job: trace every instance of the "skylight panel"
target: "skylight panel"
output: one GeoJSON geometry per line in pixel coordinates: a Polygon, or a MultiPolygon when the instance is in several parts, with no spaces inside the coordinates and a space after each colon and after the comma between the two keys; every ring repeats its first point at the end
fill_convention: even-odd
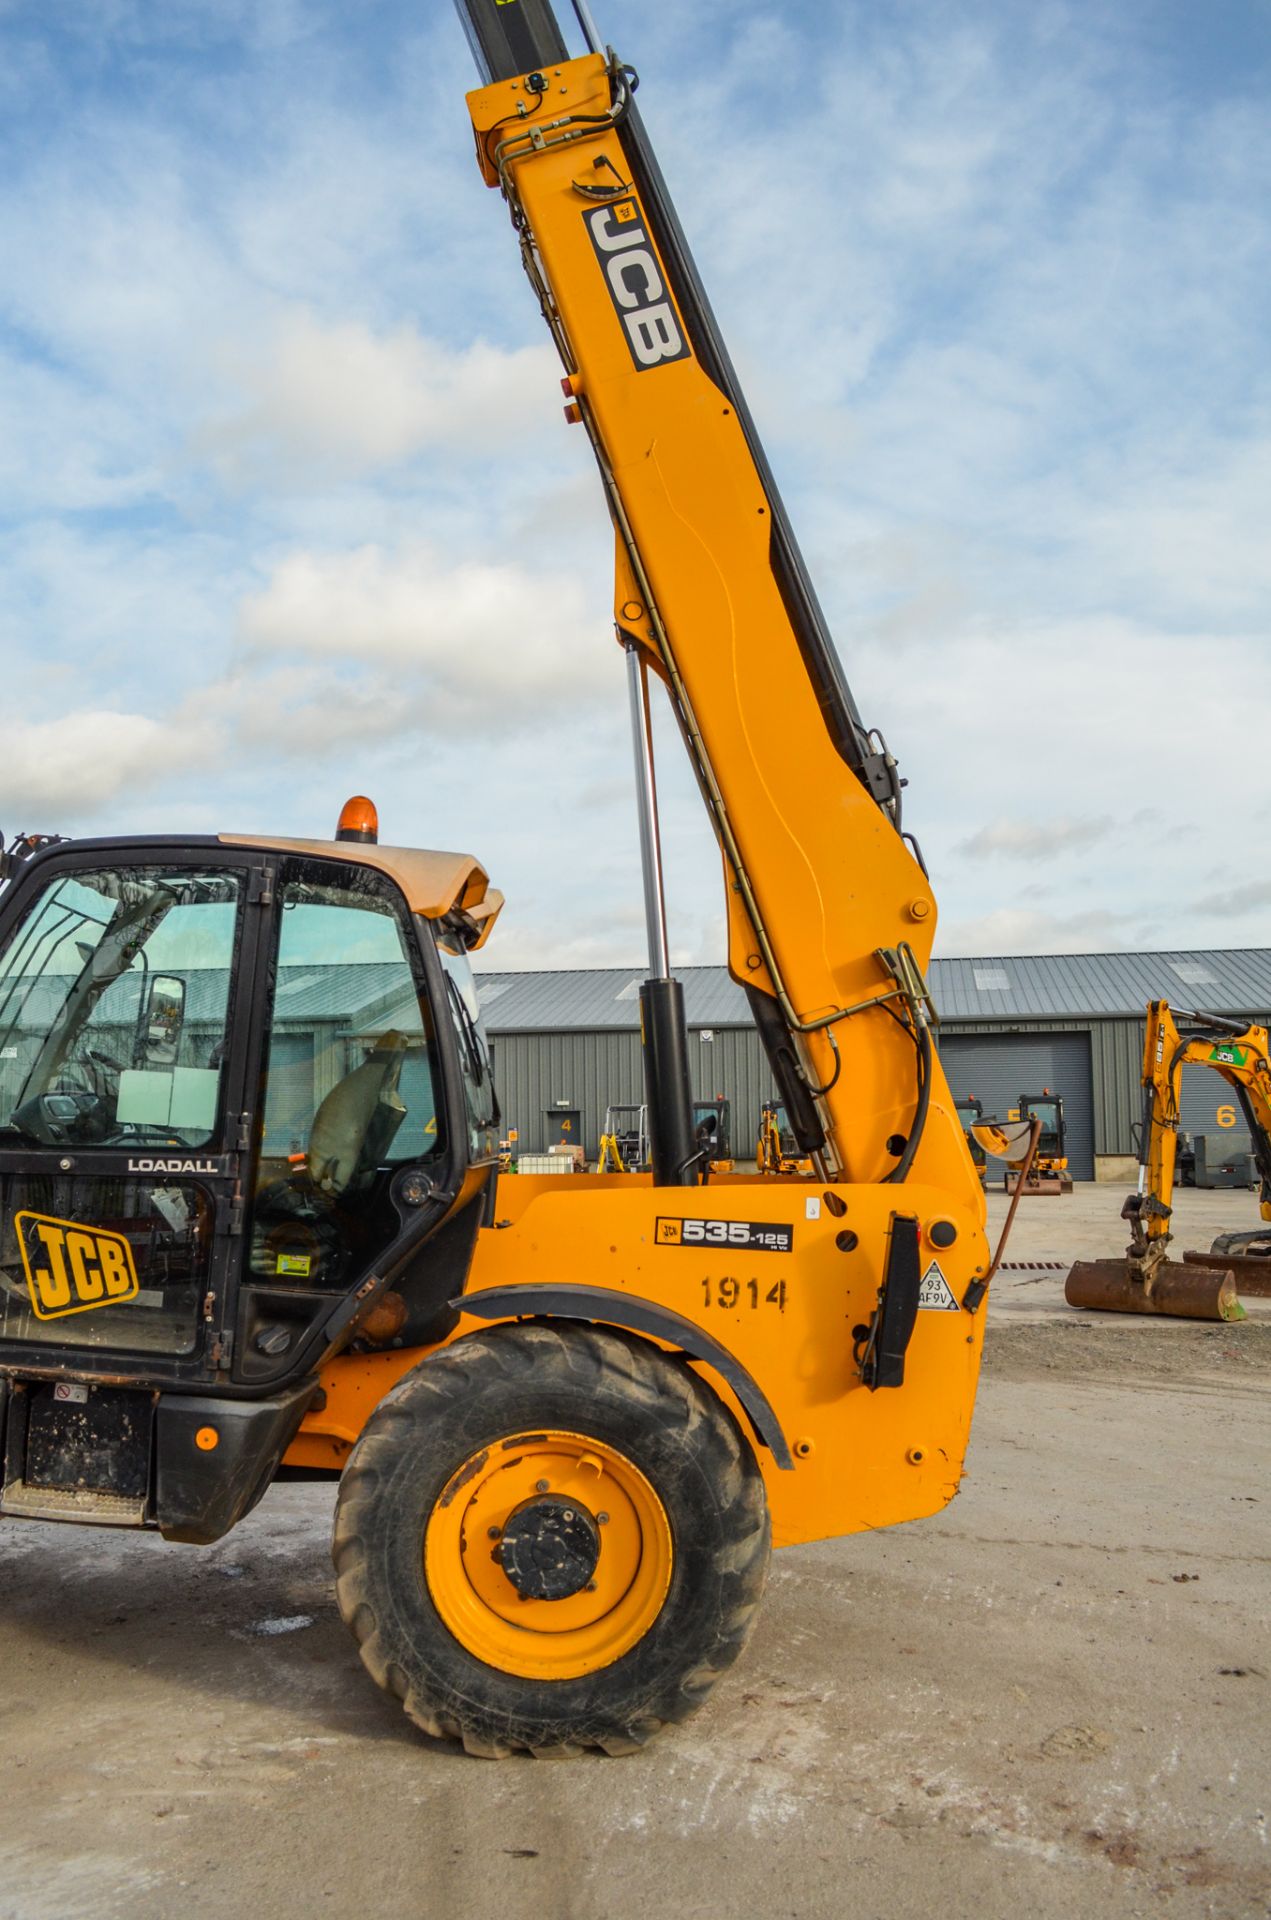
{"type": "Polygon", "coordinates": [[[973,970],[976,989],[982,992],[995,991],[1009,991],[1012,983],[1008,974],[1004,969],[975,967],[973,970]]]}
{"type": "Polygon", "coordinates": [[[1201,963],[1185,961],[1167,963],[1180,981],[1187,985],[1200,987],[1217,986],[1219,982],[1216,976],[1201,963]]]}
{"type": "Polygon", "coordinates": [[[288,969],[281,969],[279,975],[278,990],[280,994],[292,994],[317,983],[321,977],[318,973],[310,971],[302,974],[298,977],[292,977],[288,969]]]}

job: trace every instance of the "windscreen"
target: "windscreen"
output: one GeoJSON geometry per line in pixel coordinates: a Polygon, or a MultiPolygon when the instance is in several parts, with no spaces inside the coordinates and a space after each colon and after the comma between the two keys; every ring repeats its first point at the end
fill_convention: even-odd
{"type": "Polygon", "coordinates": [[[134,866],[89,868],[51,878],[0,954],[0,1140],[37,1145],[206,1144],[214,1131],[219,1101],[241,882],[232,872],[134,866]]]}

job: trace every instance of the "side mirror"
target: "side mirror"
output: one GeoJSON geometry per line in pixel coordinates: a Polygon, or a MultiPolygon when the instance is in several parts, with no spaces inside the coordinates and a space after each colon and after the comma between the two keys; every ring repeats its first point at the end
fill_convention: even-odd
{"type": "Polygon", "coordinates": [[[180,977],[155,975],[150,980],[139,1017],[136,1056],[138,1066],[144,1068],[173,1068],[177,1061],[185,1014],[186,984],[180,977]]]}

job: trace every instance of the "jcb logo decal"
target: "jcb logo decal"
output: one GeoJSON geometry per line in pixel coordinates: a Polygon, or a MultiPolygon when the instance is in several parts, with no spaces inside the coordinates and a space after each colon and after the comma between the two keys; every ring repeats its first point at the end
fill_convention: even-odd
{"type": "Polygon", "coordinates": [[[604,272],[607,288],[625,333],[630,354],[638,371],[691,357],[681,324],[634,198],[612,201],[584,215],[596,256],[604,272]]]}
{"type": "Polygon", "coordinates": [[[139,1288],[131,1247],[123,1236],[30,1212],[19,1212],[14,1219],[33,1311],[40,1319],[51,1319],[104,1306],[120,1304],[137,1296],[139,1288]]]}

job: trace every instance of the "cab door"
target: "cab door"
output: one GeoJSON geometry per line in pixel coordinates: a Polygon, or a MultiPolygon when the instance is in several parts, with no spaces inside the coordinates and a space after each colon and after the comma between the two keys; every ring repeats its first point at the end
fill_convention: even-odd
{"type": "MultiPolygon", "coordinates": [[[[395,1269],[407,1244],[420,1247],[455,1202],[466,1165],[494,1155],[496,1134],[481,1147],[464,1106],[466,1075],[456,1070],[467,1028],[457,1022],[461,1004],[437,938],[411,915],[397,885],[372,867],[331,857],[288,855],[278,864],[272,939],[265,965],[265,1023],[245,1251],[235,1318],[233,1380],[250,1388],[276,1383],[315,1363],[369,1278],[395,1269]]],[[[409,1289],[413,1318],[402,1326],[403,1339],[454,1321],[447,1302],[457,1276],[443,1261],[430,1273],[426,1259],[409,1289]]]]}
{"type": "Polygon", "coordinates": [[[138,843],[92,851],[79,847],[48,853],[7,889],[0,915],[0,1365],[37,1371],[120,1372],[157,1384],[215,1379],[225,1359],[227,1315],[250,1139],[247,1088],[261,909],[271,897],[271,864],[208,844],[175,849],[138,843]]]}

